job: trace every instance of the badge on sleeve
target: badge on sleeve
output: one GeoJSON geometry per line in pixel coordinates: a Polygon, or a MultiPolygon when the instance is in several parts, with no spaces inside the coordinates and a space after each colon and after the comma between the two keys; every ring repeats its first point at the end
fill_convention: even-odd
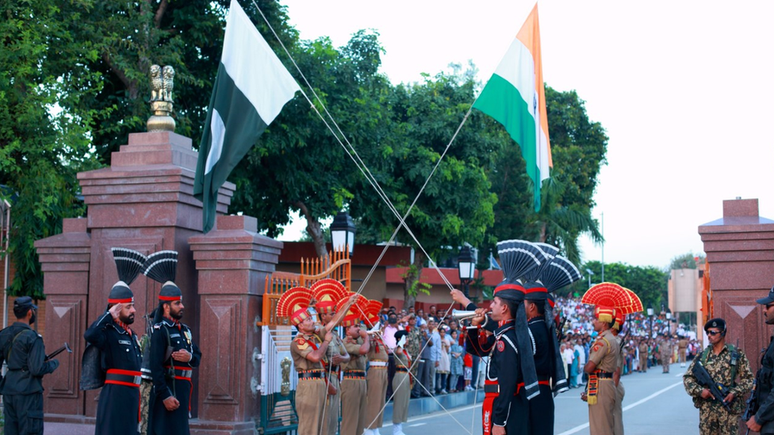
{"type": "Polygon", "coordinates": [[[592,349],[592,352],[597,352],[599,350],[600,346],[598,343],[595,343],[592,349]]]}
{"type": "Polygon", "coordinates": [[[505,343],[502,341],[498,341],[497,345],[497,349],[499,352],[503,352],[505,348],[505,343]]]}
{"type": "Polygon", "coordinates": [[[305,350],[309,345],[307,341],[303,338],[299,338],[295,341],[297,342],[297,346],[299,350],[305,350]]]}

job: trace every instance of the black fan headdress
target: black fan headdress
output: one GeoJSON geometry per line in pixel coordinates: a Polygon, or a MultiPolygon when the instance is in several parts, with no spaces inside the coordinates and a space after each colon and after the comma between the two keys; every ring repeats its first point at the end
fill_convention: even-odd
{"type": "Polygon", "coordinates": [[[141,253],[131,249],[118,247],[111,248],[118,273],[119,281],[114,284],[110,292],[108,299],[108,304],[127,303],[134,303],[134,298],[133,293],[129,287],[139,274],[147,258],[141,253]]]}
{"type": "Polygon", "coordinates": [[[167,301],[182,300],[182,294],[179,288],[175,283],[178,258],[178,251],[165,250],[149,255],[147,260],[143,269],[144,274],[153,280],[162,284],[162,288],[158,299],[163,302],[167,301]]]}

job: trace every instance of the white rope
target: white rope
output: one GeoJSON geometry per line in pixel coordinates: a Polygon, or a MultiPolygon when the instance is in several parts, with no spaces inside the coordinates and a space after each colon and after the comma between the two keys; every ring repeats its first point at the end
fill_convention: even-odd
{"type": "MultiPolygon", "coordinates": [[[[368,282],[392,243],[401,227],[405,228],[408,233],[428,260],[431,268],[435,269],[446,285],[450,290],[454,288],[426,250],[413,232],[408,226],[405,221],[411,212],[433,176],[437,170],[470,114],[472,110],[472,103],[447,145],[406,212],[402,217],[394,206],[370,171],[329,112],[268,20],[255,0],[250,0],[261,15],[264,21],[290,60],[318,103],[323,109],[325,113],[336,128],[339,134],[333,129],[326,118],[322,115],[304,90],[300,88],[301,93],[334,137],[379,196],[383,200],[390,210],[399,220],[398,225],[376,261],[355,293],[361,294],[365,286],[368,282]],[[347,143],[346,147],[341,138],[347,143]]],[[[456,422],[462,426],[445,407],[429,392],[436,401],[456,422]]],[[[444,319],[448,317],[453,305],[450,305],[445,314],[444,319]]],[[[427,391],[426,386],[419,384],[427,391]]],[[[420,352],[427,346],[427,342],[420,352]]],[[[412,366],[417,363],[413,361],[412,366]]],[[[387,402],[382,409],[382,413],[387,402]]]]}

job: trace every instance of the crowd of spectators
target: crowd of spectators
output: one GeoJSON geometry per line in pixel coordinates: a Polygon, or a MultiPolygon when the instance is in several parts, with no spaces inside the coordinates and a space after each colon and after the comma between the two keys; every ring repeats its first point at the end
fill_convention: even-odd
{"type": "MultiPolygon", "coordinates": [[[[464,325],[450,318],[444,309],[438,309],[433,304],[427,312],[421,309],[398,310],[394,307],[385,307],[382,312],[383,335],[390,359],[389,386],[393,375],[395,361],[390,352],[395,346],[394,333],[400,330],[408,330],[407,342],[404,347],[409,353],[413,367],[412,374],[416,380],[411,393],[412,398],[474,390],[476,384],[483,385],[483,371],[486,365],[486,356],[481,357],[467,353],[465,343],[466,337],[464,325]]],[[[691,359],[702,350],[694,335],[683,325],[678,325],[661,316],[648,317],[643,312],[628,315],[622,333],[624,337],[624,360],[623,375],[646,370],[642,365],[643,360],[650,367],[660,363],[663,340],[671,340],[669,348],[674,362],[678,359],[678,340],[687,341],[687,358],[691,359]]],[[[555,313],[559,316],[562,333],[560,349],[570,387],[579,388],[585,385],[586,377],[583,368],[596,336],[593,327],[593,307],[580,302],[580,298],[566,298],[558,297],[556,301],[555,313]]]]}

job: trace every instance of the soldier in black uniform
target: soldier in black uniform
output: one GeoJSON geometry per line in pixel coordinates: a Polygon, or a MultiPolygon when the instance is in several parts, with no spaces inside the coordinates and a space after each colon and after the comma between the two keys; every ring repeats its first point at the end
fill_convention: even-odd
{"type": "Polygon", "coordinates": [[[482,408],[483,435],[502,435],[529,434],[529,408],[528,401],[539,394],[533,365],[531,376],[525,376],[525,356],[532,362],[533,349],[531,344],[522,345],[517,334],[517,323],[515,316],[520,310],[523,321],[523,292],[506,285],[504,289],[496,288],[494,300],[490,306],[491,312],[489,316],[485,316],[486,309],[476,309],[477,314],[471,321],[471,329],[478,329],[478,334],[472,334],[467,342],[468,352],[481,356],[489,355],[485,384],[485,398],[482,408]],[[487,324],[497,325],[493,333],[489,334],[487,324]],[[528,384],[533,388],[525,388],[528,384]]]}
{"type": "Polygon", "coordinates": [[[525,299],[524,303],[530,332],[535,344],[535,352],[534,359],[540,394],[534,399],[529,402],[530,433],[534,435],[543,434],[550,435],[554,434],[554,415],[555,409],[552,392],[552,378],[557,374],[553,340],[550,334],[545,318],[545,305],[548,294],[546,288],[539,283],[533,282],[525,285],[525,299]]]}
{"type": "Polygon", "coordinates": [[[45,350],[42,337],[29,327],[36,321],[37,307],[29,296],[23,296],[14,301],[14,311],[17,321],[0,332],[0,365],[7,360],[8,370],[0,388],[3,398],[5,425],[5,434],[11,435],[43,434],[43,396],[42,377],[46,374],[51,373],[60,365],[57,360],[45,361],[45,350]]]}
{"type": "Polygon", "coordinates": [[[84,335],[85,340],[99,349],[106,369],[105,384],[100,393],[97,411],[95,434],[135,434],[139,433],[140,413],[141,353],[137,334],[129,327],[135,320],[134,296],[129,286],[137,276],[140,270],[144,256],[138,252],[122,248],[113,248],[113,254],[118,270],[119,280],[112,288],[108,297],[107,311],[87,329],[84,335]]]}
{"type": "Polygon", "coordinates": [[[164,283],[159,295],[159,305],[154,313],[154,323],[151,341],[150,368],[153,381],[153,392],[151,396],[148,431],[149,435],[164,435],[189,434],[190,403],[193,385],[191,380],[193,368],[198,367],[201,359],[201,353],[198,347],[193,341],[191,331],[186,324],[180,323],[184,310],[181,291],[173,281],[175,277],[175,268],[168,267],[172,264],[166,256],[174,255],[175,265],[178,253],[171,251],[162,251],[148,257],[149,264],[144,273],[152,279],[164,283]]]}
{"type": "MultiPolygon", "coordinates": [[[[771,393],[774,391],[774,338],[772,338],[761,359],[761,365],[756,378],[756,391],[752,394],[757,394],[757,402],[758,406],[757,410],[753,410],[754,414],[746,423],[748,429],[761,434],[774,434],[774,394],[771,393]]],[[[766,324],[770,325],[774,325],[774,288],[773,286],[767,297],[758,299],[757,303],[763,305],[763,312],[766,324]]]]}

